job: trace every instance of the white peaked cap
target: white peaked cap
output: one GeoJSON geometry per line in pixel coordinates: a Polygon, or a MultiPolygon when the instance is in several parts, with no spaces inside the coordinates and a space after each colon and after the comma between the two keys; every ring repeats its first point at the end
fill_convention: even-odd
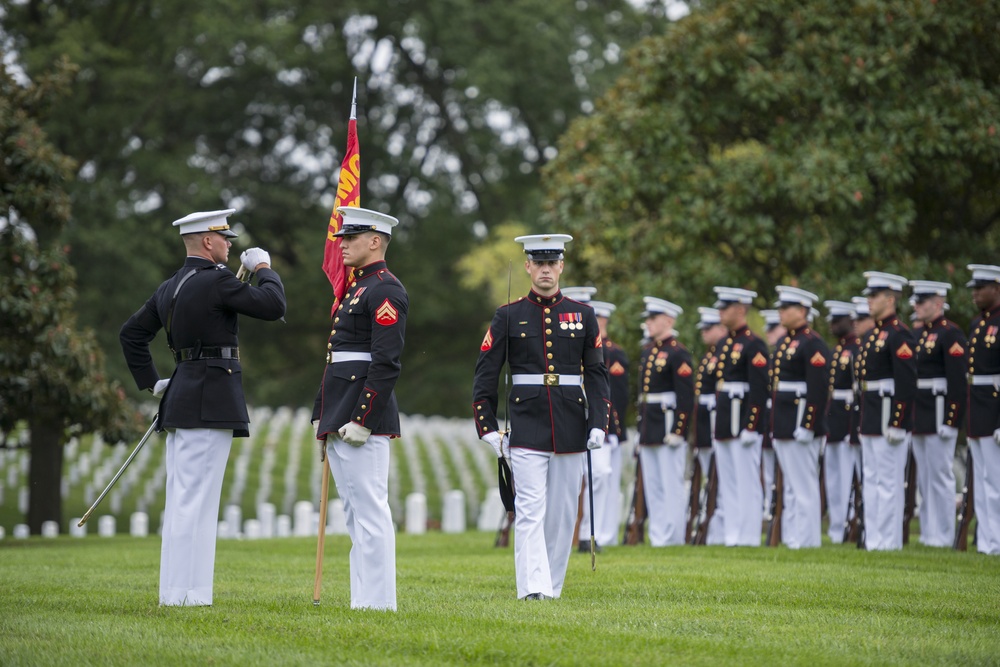
{"type": "Polygon", "coordinates": [[[589,303],[594,295],[597,291],[597,287],[587,286],[572,286],[570,287],[561,288],[562,296],[584,303],[589,303]]]}
{"type": "Polygon", "coordinates": [[[539,234],[516,237],[515,241],[524,245],[524,252],[528,255],[529,259],[544,260],[562,259],[566,243],[572,241],[573,237],[566,234],[539,234]]]}
{"type": "Polygon", "coordinates": [[[935,281],[919,280],[910,280],[909,284],[913,291],[913,296],[947,296],[948,292],[952,287],[949,283],[935,281]]]}
{"type": "Polygon", "coordinates": [[[818,309],[814,307],[810,307],[807,316],[808,323],[812,323],[819,314],[820,314],[818,309]]]}
{"type": "Polygon", "coordinates": [[[972,272],[972,279],[965,286],[970,287],[982,286],[989,283],[1000,283],[1000,266],[979,264],[969,264],[967,268],[972,272]]]}
{"type": "Polygon", "coordinates": [[[615,305],[611,303],[600,301],[589,301],[588,303],[594,310],[597,317],[610,318],[616,309],[615,305]]]}
{"type": "Polygon", "coordinates": [[[791,286],[780,285],[775,288],[778,295],[778,300],[775,305],[777,307],[784,305],[797,305],[802,306],[808,309],[812,307],[814,303],[818,301],[818,295],[800,288],[791,286]]]}
{"type": "Polygon", "coordinates": [[[759,311],[762,317],[763,317],[766,325],[770,328],[780,324],[780,315],[777,310],[769,309],[759,311]]]}
{"type": "Polygon", "coordinates": [[[828,300],[823,302],[824,307],[828,310],[827,320],[829,321],[838,317],[849,317],[854,318],[856,314],[856,309],[855,304],[847,302],[832,300],[828,300]]]}
{"type": "Polygon", "coordinates": [[[338,237],[368,232],[380,232],[392,236],[392,230],[399,222],[397,218],[377,211],[353,206],[339,206],[336,211],[342,215],[343,223],[342,228],[332,236],[338,237]]]}
{"type": "Polygon", "coordinates": [[[899,275],[875,271],[869,271],[862,274],[867,279],[867,286],[862,293],[866,296],[880,290],[890,290],[898,292],[902,292],[907,284],[907,279],[899,275]]]}
{"type": "Polygon", "coordinates": [[[178,227],[181,235],[205,232],[217,232],[230,238],[236,238],[238,235],[230,229],[227,219],[229,215],[235,213],[236,209],[224,209],[215,211],[201,212],[195,212],[173,222],[173,226],[178,227]]]}
{"type": "Polygon", "coordinates": [[[699,318],[698,327],[700,329],[706,329],[717,324],[721,324],[721,317],[718,309],[709,307],[698,307],[699,318]]]}
{"type": "Polygon", "coordinates": [[[852,297],[852,302],[855,306],[855,319],[858,319],[870,317],[870,311],[867,298],[862,296],[852,297]]]}
{"type": "Polygon", "coordinates": [[[736,288],[719,286],[714,286],[714,290],[717,296],[717,300],[713,307],[722,308],[731,303],[736,303],[751,304],[753,299],[757,296],[756,292],[740,288],[736,288]]]}
{"type": "Polygon", "coordinates": [[[659,298],[648,296],[644,296],[643,301],[645,305],[645,310],[642,317],[646,318],[658,314],[665,314],[675,319],[684,312],[681,307],[671,302],[659,298]]]}

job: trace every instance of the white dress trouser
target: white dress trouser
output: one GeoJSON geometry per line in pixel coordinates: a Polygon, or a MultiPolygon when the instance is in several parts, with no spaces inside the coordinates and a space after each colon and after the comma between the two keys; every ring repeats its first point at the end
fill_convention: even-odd
{"type": "Polygon", "coordinates": [[[902,538],[905,495],[904,484],[906,461],[908,457],[909,436],[900,444],[889,444],[884,436],[861,435],[862,452],[865,546],[866,550],[902,550],[902,538]]]}
{"type": "Polygon", "coordinates": [[[968,438],[968,444],[972,448],[973,464],[973,480],[974,484],[973,497],[975,514],[977,522],[976,543],[978,552],[994,555],[1000,555],[1000,447],[991,436],[977,438],[968,438]]]}
{"type": "Polygon", "coordinates": [[[782,471],[783,479],[782,543],[793,549],[821,546],[821,507],[819,481],[819,455],[821,438],[814,438],[806,443],[800,442],[793,439],[775,439],[772,443],[782,471]]]}
{"type": "Polygon", "coordinates": [[[919,513],[920,519],[920,540],[923,545],[941,547],[952,547],[955,538],[956,506],[955,502],[956,486],[953,463],[957,438],[943,438],[936,434],[913,434],[913,453],[917,466],[917,486],[921,500],[919,513]]]}
{"type": "Polygon", "coordinates": [[[388,483],[390,450],[389,437],[372,435],[360,448],[349,445],[338,437],[327,437],[327,455],[339,497],[343,500],[348,532],[352,542],[349,559],[350,571],[351,609],[362,609],[396,610],[395,530],[388,501],[388,483]]]}
{"type": "Polygon", "coordinates": [[[163,606],[203,606],[212,604],[215,554],[222,484],[233,437],[233,430],[205,429],[177,429],[168,431],[166,438],[166,497],[162,533],[159,600],[163,606]]]}
{"type": "Polygon", "coordinates": [[[751,444],[744,445],[739,438],[714,441],[713,445],[715,452],[720,494],[725,500],[724,540],[725,546],[760,546],[761,542],[763,514],[763,493],[760,478],[762,439],[759,434],[751,444]]]}
{"type": "MultiPolygon", "coordinates": [[[[721,485],[717,483],[716,492],[715,508],[712,516],[708,523],[706,538],[706,545],[719,545],[724,544],[724,517],[722,501],[722,492],[721,485]]],[[[710,480],[709,471],[714,448],[700,447],[695,450],[700,462],[704,484],[708,485],[710,480]]],[[[704,507],[699,509],[704,512],[704,507]]]]}
{"type": "MultiPolygon", "coordinates": [[[[612,494],[613,489],[612,448],[606,445],[598,449],[591,451],[591,460],[593,483],[593,495],[595,520],[594,527],[596,543],[602,545],[610,542],[602,542],[601,530],[606,521],[608,499],[612,494]]],[[[581,521],[579,531],[579,542],[589,545],[590,527],[590,501],[588,487],[588,475],[586,459],[584,457],[583,470],[583,492],[581,521]]],[[[611,537],[610,543],[614,543],[614,532],[611,537]]]]}
{"type": "Polygon", "coordinates": [[[665,445],[640,445],[639,453],[642,466],[643,481],[648,517],[648,532],[650,545],[655,547],[685,544],[686,510],[689,496],[685,490],[685,473],[687,457],[687,445],[673,446],[665,445]]]}
{"type": "Polygon", "coordinates": [[[514,550],[517,595],[519,599],[535,593],[557,598],[561,594],[570,555],[576,519],[581,476],[585,465],[585,453],[559,454],[512,446],[509,452],[515,492],[514,550]]]}
{"type": "Polygon", "coordinates": [[[840,441],[826,443],[824,458],[824,470],[827,499],[827,507],[829,518],[828,535],[831,541],[836,544],[842,543],[846,526],[854,471],[859,460],[857,447],[850,445],[849,436],[840,441]]]}

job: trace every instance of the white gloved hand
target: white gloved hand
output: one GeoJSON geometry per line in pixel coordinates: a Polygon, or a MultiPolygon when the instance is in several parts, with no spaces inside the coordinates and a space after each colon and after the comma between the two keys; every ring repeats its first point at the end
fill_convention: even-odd
{"type": "Polygon", "coordinates": [[[896,427],[890,427],[886,429],[885,437],[888,444],[897,445],[905,442],[907,435],[907,431],[904,429],[896,427]]]}
{"type": "Polygon", "coordinates": [[[371,429],[368,429],[353,422],[349,422],[340,428],[338,432],[343,440],[349,445],[357,447],[364,445],[371,433],[371,429]]]}
{"type": "Polygon", "coordinates": [[[255,272],[256,268],[259,264],[270,264],[270,260],[269,253],[259,248],[254,247],[244,251],[240,257],[243,267],[250,272],[255,272]]]}
{"type": "Polygon", "coordinates": [[[620,445],[620,441],[618,436],[613,434],[608,434],[606,437],[606,443],[608,447],[616,447],[620,445]]]}
{"type": "Polygon", "coordinates": [[[495,452],[497,458],[503,458],[502,443],[503,439],[499,432],[493,431],[482,436],[481,440],[489,444],[495,452]]]}
{"type": "Polygon", "coordinates": [[[685,443],[684,437],[674,433],[668,433],[664,439],[664,443],[669,446],[674,447],[679,447],[685,443]]]}
{"type": "Polygon", "coordinates": [[[596,428],[591,428],[587,443],[587,450],[593,450],[600,449],[604,443],[605,437],[605,433],[602,429],[596,428]]]}
{"type": "Polygon", "coordinates": [[[164,393],[170,383],[170,379],[161,379],[156,382],[152,390],[153,396],[157,397],[161,397],[164,393]]]}
{"type": "Polygon", "coordinates": [[[741,443],[745,446],[749,446],[757,443],[760,435],[756,432],[743,429],[739,435],[739,439],[741,443]]]}
{"type": "Polygon", "coordinates": [[[810,443],[815,437],[814,431],[798,426],[793,433],[793,439],[800,443],[810,443]]]}
{"type": "Polygon", "coordinates": [[[940,437],[946,440],[953,440],[957,438],[958,433],[958,429],[952,426],[943,424],[939,426],[937,432],[940,437]]]}
{"type": "Polygon", "coordinates": [[[996,429],[998,430],[995,430],[993,435],[995,440],[999,445],[1000,443],[1000,429],[996,429]]]}

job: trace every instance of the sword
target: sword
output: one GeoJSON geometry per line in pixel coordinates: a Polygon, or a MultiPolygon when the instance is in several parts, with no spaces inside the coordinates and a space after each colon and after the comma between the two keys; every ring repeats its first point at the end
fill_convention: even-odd
{"type": "Polygon", "coordinates": [[[158,419],[158,413],[153,419],[152,423],[138,444],[113,478],[97,499],[87,511],[79,522],[77,527],[82,527],[86,522],[91,514],[110,491],[113,486],[122,475],[153,432],[158,419]]]}

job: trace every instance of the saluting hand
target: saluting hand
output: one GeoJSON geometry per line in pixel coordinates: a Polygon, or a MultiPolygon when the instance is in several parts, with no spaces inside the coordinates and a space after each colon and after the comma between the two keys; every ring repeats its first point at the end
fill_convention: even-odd
{"type": "Polygon", "coordinates": [[[251,273],[256,272],[258,266],[262,264],[266,265],[270,265],[270,258],[268,253],[260,248],[255,247],[244,251],[240,256],[241,262],[244,268],[251,273]]]}

